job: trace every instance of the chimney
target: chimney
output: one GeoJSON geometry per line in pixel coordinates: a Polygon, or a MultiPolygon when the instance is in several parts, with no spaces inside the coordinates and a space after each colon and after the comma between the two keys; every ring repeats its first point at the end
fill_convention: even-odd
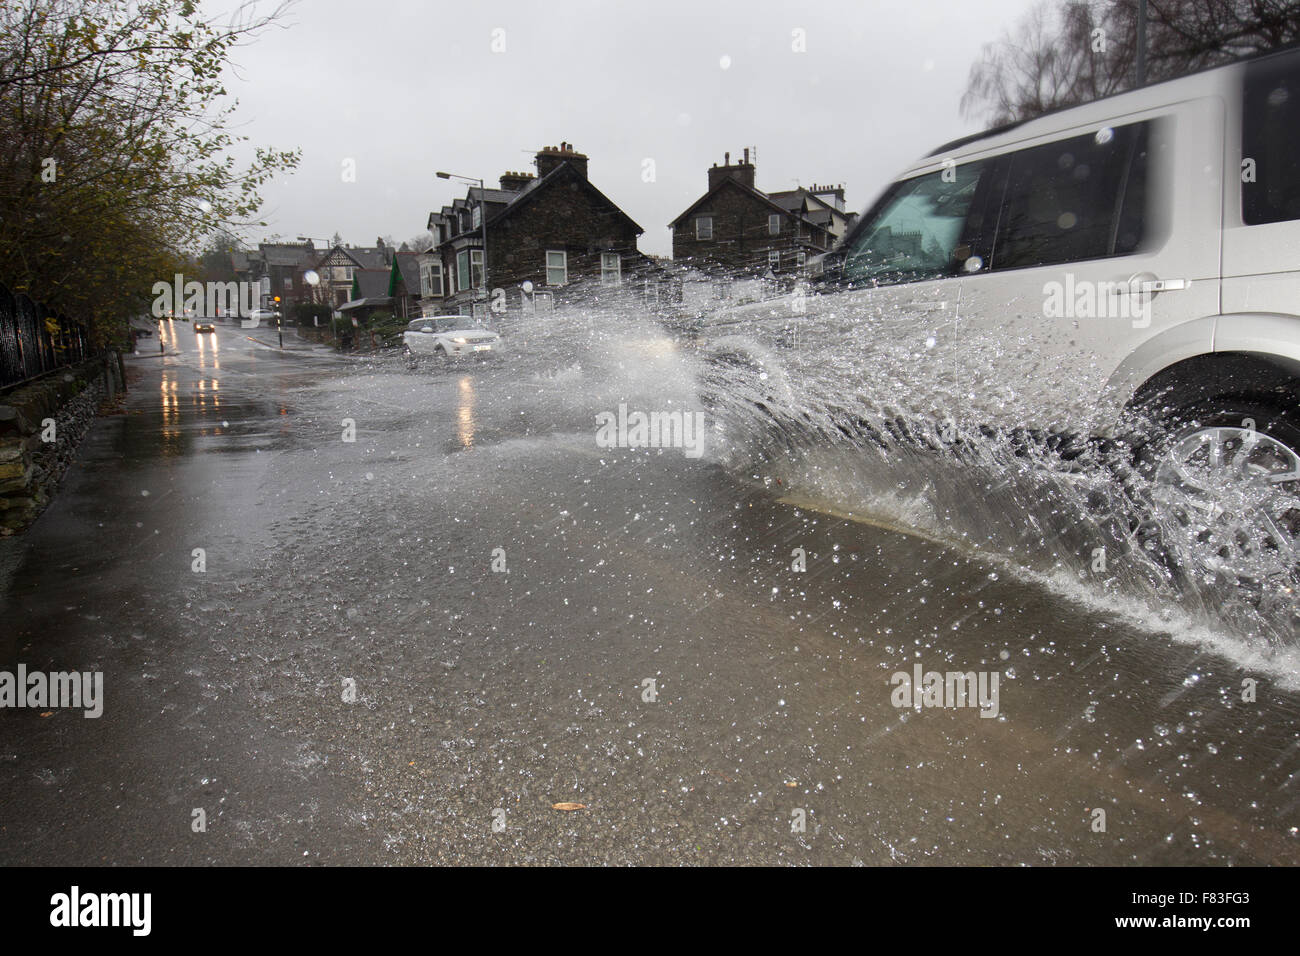
{"type": "Polygon", "coordinates": [[[843,212],[845,208],[844,189],[843,183],[836,186],[814,184],[811,191],[816,196],[826,201],[839,211],[843,212]]]}
{"type": "Polygon", "coordinates": [[[499,179],[500,189],[504,191],[517,192],[526,187],[535,178],[532,174],[521,172],[508,171],[501,175],[499,179]]]}
{"type": "Polygon", "coordinates": [[[728,178],[734,179],[742,184],[751,188],[755,188],[755,166],[750,161],[748,147],[743,152],[743,160],[734,165],[730,163],[730,152],[724,153],[724,165],[719,166],[715,163],[708,171],[708,187],[711,191],[728,178]]]}
{"type": "Polygon", "coordinates": [[[563,141],[558,148],[551,146],[545,147],[536,154],[535,161],[538,178],[544,177],[562,164],[566,162],[576,170],[583,179],[588,178],[588,157],[584,154],[576,152],[572,144],[563,141]]]}

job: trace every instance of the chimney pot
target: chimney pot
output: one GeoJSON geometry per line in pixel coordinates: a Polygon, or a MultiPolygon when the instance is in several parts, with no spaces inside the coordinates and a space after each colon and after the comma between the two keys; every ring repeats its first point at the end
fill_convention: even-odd
{"type": "Polygon", "coordinates": [[[562,140],[559,147],[549,146],[539,151],[535,158],[535,164],[539,178],[547,175],[563,163],[567,161],[577,171],[582,178],[586,179],[588,174],[588,156],[577,151],[573,144],[562,140]]]}

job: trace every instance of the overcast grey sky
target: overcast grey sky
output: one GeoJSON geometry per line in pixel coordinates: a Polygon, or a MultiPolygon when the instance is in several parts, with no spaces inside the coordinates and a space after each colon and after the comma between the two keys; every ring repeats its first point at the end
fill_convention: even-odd
{"type": "Polygon", "coordinates": [[[860,210],[913,157],[975,128],[957,109],[970,66],[982,44],[1000,36],[1030,5],[1030,0],[871,0],[798,3],[761,0],[482,2],[426,0],[301,0],[280,29],[272,29],[236,52],[227,89],[240,100],[239,131],[255,144],[303,150],[300,168],[263,189],[265,229],[251,229],[245,238],[342,235],[346,242],[365,246],[387,233],[400,241],[422,232],[428,213],[462,194],[465,187],[433,177],[439,169],[494,181],[506,169],[530,171],[535,150],[567,140],[590,157],[590,180],[645,229],[639,248],[658,255],[672,252],[667,224],[705,191],[707,166],[748,146],[757,148],[757,186],[767,192],[820,182],[845,183],[848,207],[860,210]],[[355,160],[355,183],[342,180],[346,159],[355,160]],[[654,160],[655,182],[642,181],[645,159],[654,160]],[[794,30],[804,30],[806,52],[794,51],[794,30]]]}

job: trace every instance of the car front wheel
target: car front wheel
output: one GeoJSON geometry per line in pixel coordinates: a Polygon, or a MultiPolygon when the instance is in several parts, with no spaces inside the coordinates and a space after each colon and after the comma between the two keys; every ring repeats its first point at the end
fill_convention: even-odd
{"type": "Polygon", "coordinates": [[[1220,399],[1176,411],[1165,417],[1164,428],[1140,450],[1139,467],[1147,478],[1165,544],[1184,571],[1250,587],[1264,599],[1293,600],[1300,587],[1300,426],[1283,410],[1251,401],[1220,399]]]}

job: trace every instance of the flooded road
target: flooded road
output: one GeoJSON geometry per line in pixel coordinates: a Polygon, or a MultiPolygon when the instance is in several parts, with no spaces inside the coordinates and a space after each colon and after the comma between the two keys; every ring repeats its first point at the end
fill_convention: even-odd
{"type": "Polygon", "coordinates": [[[598,444],[596,415],[700,409],[692,356],[655,328],[586,326],[579,337],[544,328],[515,336],[506,362],[409,371],[399,357],[341,357],[296,339],[222,324],[211,338],[178,324],[161,358],[142,342],[125,410],[97,422],[54,504],[24,537],[0,540],[4,669],[103,672],[104,715],[86,720],[78,710],[0,709],[0,859],[5,863],[193,864],[296,863],[1294,864],[1300,861],[1300,677],[1294,651],[1137,610],[1106,589],[1062,581],[945,538],[908,510],[908,488],[845,486],[834,471],[847,453],[828,444],[794,467],[709,417],[704,453],[598,444]]]}

